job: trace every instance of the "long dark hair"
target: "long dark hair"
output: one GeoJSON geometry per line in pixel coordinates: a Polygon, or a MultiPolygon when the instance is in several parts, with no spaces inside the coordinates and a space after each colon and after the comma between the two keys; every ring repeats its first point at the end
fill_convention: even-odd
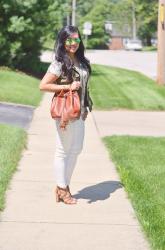
{"type": "Polygon", "coordinates": [[[73,26],[69,25],[64,27],[59,31],[55,45],[55,59],[60,62],[62,63],[62,70],[67,77],[69,81],[73,80],[72,77],[72,70],[73,64],[69,56],[66,51],[65,46],[65,42],[68,37],[72,34],[77,32],[81,41],[80,42],[79,47],[75,53],[76,56],[79,61],[80,62],[84,65],[85,64],[89,71],[89,73],[91,73],[91,69],[89,61],[84,55],[84,47],[79,30],[76,26],[73,26]]]}

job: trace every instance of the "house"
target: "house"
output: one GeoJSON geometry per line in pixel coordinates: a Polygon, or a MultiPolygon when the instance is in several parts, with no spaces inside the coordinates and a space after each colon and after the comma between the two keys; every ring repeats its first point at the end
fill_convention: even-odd
{"type": "Polygon", "coordinates": [[[129,39],[131,38],[131,34],[130,29],[128,25],[123,25],[123,27],[118,27],[120,26],[116,23],[113,23],[113,27],[110,33],[110,37],[108,47],[110,48],[108,49],[115,50],[121,50],[125,48],[125,42],[129,39]]]}

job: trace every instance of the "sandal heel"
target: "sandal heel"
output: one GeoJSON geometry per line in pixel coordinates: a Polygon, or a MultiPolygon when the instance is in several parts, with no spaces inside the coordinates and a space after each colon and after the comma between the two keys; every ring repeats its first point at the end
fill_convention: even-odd
{"type": "Polygon", "coordinates": [[[55,192],[56,198],[56,202],[60,202],[60,195],[58,191],[58,190],[57,188],[55,192]]]}
{"type": "Polygon", "coordinates": [[[59,201],[65,202],[63,203],[70,205],[78,203],[76,202],[78,201],[74,198],[72,196],[70,192],[70,190],[68,186],[66,187],[68,188],[62,188],[57,186],[56,191],[56,202],[61,202],[59,201]]]}

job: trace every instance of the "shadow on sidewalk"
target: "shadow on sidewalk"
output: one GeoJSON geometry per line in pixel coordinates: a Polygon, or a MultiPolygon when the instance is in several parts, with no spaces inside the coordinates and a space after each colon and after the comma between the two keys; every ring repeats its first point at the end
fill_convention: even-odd
{"type": "Polygon", "coordinates": [[[77,199],[87,199],[89,204],[90,203],[95,202],[99,200],[104,200],[109,198],[111,194],[112,193],[116,191],[118,189],[123,187],[122,183],[118,181],[104,181],[106,182],[98,183],[98,184],[87,187],[77,192],[79,193],[76,194],[72,196],[76,198],[77,199]]]}

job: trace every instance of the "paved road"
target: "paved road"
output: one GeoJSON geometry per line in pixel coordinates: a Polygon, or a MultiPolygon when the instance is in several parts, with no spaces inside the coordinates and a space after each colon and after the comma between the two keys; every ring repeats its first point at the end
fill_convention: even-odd
{"type": "MultiPolygon", "coordinates": [[[[88,50],[86,54],[87,58],[89,59],[91,63],[106,65],[107,65],[124,68],[138,71],[154,79],[156,79],[157,58],[157,53],[155,52],[148,52],[128,51],[124,51],[99,50],[88,50]]],[[[41,60],[47,62],[48,62],[52,61],[53,57],[53,53],[49,51],[46,51],[42,53],[41,60]]]]}

